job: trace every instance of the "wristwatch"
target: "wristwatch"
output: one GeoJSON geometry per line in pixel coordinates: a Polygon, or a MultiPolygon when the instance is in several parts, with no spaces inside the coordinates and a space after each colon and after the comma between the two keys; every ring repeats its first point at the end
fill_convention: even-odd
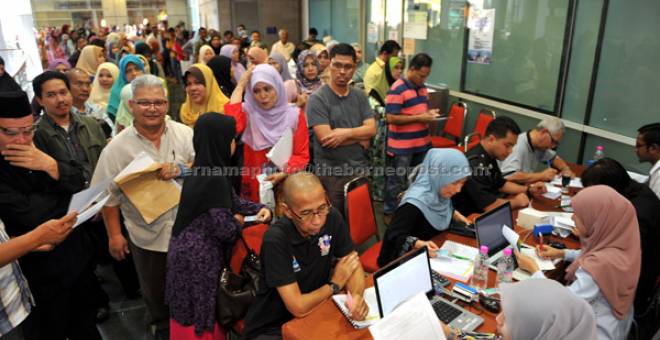
{"type": "Polygon", "coordinates": [[[328,284],[331,288],[333,293],[333,295],[339,294],[340,290],[341,290],[340,286],[335,283],[331,281],[330,280],[328,284]]]}

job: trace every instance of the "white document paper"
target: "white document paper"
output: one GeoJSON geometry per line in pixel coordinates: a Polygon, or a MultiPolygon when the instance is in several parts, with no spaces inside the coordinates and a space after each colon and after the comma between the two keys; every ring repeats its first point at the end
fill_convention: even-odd
{"type": "Polygon", "coordinates": [[[292,154],[293,148],[293,137],[291,129],[287,129],[277,142],[265,156],[272,161],[280,170],[284,170],[292,154]]]}
{"type": "Polygon", "coordinates": [[[67,213],[69,213],[75,210],[79,213],[81,213],[95,202],[98,201],[102,194],[106,192],[106,190],[111,182],[113,178],[108,178],[92,186],[73,195],[69,205],[67,213]]]}
{"type": "Polygon", "coordinates": [[[640,174],[635,172],[627,171],[627,172],[631,178],[632,179],[639,183],[644,184],[648,182],[649,176],[640,174]]]}
{"type": "Polygon", "coordinates": [[[437,272],[448,277],[467,283],[470,279],[473,273],[473,263],[474,259],[478,254],[478,250],[475,248],[451,241],[445,241],[438,252],[439,256],[430,259],[431,268],[437,272]]]}
{"type": "Polygon", "coordinates": [[[141,171],[156,163],[146,152],[140,152],[116,177],[115,175],[115,180],[118,180],[127,175],[141,171]]]}
{"type": "Polygon", "coordinates": [[[77,220],[74,226],[74,228],[85,222],[96,215],[103,207],[110,197],[107,193],[103,198],[91,206],[87,209],[79,213],[77,220]]]}
{"type": "Polygon", "coordinates": [[[546,190],[547,192],[543,194],[543,196],[549,199],[555,200],[561,197],[561,188],[557,187],[556,186],[549,183],[545,183],[546,190]]]}
{"type": "Polygon", "coordinates": [[[364,290],[363,295],[364,300],[367,305],[369,310],[365,320],[361,321],[351,320],[349,317],[350,312],[346,306],[347,294],[341,294],[333,295],[332,298],[339,309],[349,320],[354,327],[358,329],[366,328],[374,324],[378,320],[380,319],[380,315],[377,296],[373,286],[364,290]]]}
{"type": "Polygon", "coordinates": [[[425,294],[421,292],[404,302],[388,315],[374,324],[369,329],[375,340],[423,339],[446,340],[445,336],[440,323],[428,299],[425,294]]]}
{"type": "Polygon", "coordinates": [[[571,217],[557,216],[555,216],[553,225],[554,226],[561,228],[567,229],[571,229],[575,228],[575,224],[571,217]]]}
{"type": "Polygon", "coordinates": [[[254,215],[250,216],[245,216],[244,218],[244,222],[246,223],[250,222],[254,222],[257,221],[258,218],[257,215],[254,215]]]}
{"type": "Polygon", "coordinates": [[[539,267],[539,269],[543,271],[552,270],[556,268],[552,261],[547,259],[544,259],[540,257],[536,254],[535,250],[530,248],[522,248],[521,253],[530,257],[535,260],[535,261],[539,267]]]}
{"type": "Polygon", "coordinates": [[[504,224],[502,228],[502,233],[505,239],[509,242],[513,249],[519,249],[518,244],[519,239],[519,235],[513,230],[504,224]]]}

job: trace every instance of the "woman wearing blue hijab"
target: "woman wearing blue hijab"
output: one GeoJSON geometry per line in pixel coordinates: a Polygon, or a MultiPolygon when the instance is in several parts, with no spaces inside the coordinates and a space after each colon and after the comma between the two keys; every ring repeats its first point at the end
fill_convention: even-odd
{"type": "Polygon", "coordinates": [[[143,62],[137,55],[126,55],[120,60],[119,67],[119,76],[115,81],[112,87],[108,103],[107,112],[114,123],[121,99],[121,91],[125,85],[129,83],[138,76],[144,74],[145,71],[143,62]]]}
{"type": "Polygon", "coordinates": [[[447,229],[452,220],[467,222],[466,218],[461,214],[453,209],[451,197],[460,191],[467,178],[471,173],[471,169],[465,155],[456,149],[430,149],[420,167],[415,180],[405,193],[385,234],[378,262],[381,267],[411,250],[427,246],[432,257],[438,248],[430,239],[447,229]]]}

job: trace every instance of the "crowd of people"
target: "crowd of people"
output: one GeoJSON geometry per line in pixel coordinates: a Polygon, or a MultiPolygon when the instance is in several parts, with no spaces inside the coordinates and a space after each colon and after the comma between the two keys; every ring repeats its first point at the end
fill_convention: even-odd
{"type": "MultiPolygon", "coordinates": [[[[373,63],[365,62],[360,44],[318,39],[314,27],[300,44],[291,43],[286,29],[279,30],[279,40],[268,47],[257,30],[249,34],[244,25],[223,33],[202,27],[192,35],[182,23],[171,29],[165,24],[137,29],[72,30],[68,25],[41,31],[38,38],[46,71],[31,81],[35,96],[32,102],[0,65],[0,299],[0,337],[4,339],[101,339],[95,324],[108,317],[108,298],[94,274],[97,265],[111,263],[128,298],[142,297],[147,307],[149,329],[157,339],[224,339],[228,330],[216,321],[218,278],[244,228],[269,223],[260,252],[262,283],[245,319],[244,339],[281,339],[281,326],[292,318],[304,316],[332,295],[346,288],[352,295],[351,317],[360,321],[369,312],[364,298],[365,276],[344,217],[345,185],[357,177],[367,176],[383,199],[387,227],[378,261],[381,267],[413,249],[427,247],[432,256],[439,248],[431,239],[456,223],[469,223],[467,215],[486,212],[506,202],[521,209],[547,190],[545,184],[557,175],[576,176],[556,151],[565,133],[561,119],[550,117],[524,133],[513,119],[500,115],[489,124],[479,143],[466,153],[452,148],[432,149],[429,124],[443,112],[429,107],[427,80],[435,61],[428,53],[417,53],[406,66],[397,41],[384,41],[373,63]],[[161,165],[156,178],[181,184],[180,202],[149,222],[126,193],[112,180],[138,156],[146,154],[161,165]],[[66,213],[73,194],[107,180],[109,198],[99,215],[74,228],[77,213],[66,213]],[[274,164],[267,154],[287,133],[291,135],[292,154],[284,166],[274,164]],[[181,84],[186,97],[178,112],[171,112],[169,81],[181,84]],[[275,187],[276,207],[262,204],[260,192],[264,181],[275,187]]],[[[660,269],[657,246],[660,199],[660,122],[640,128],[635,149],[641,161],[653,163],[649,185],[633,182],[618,161],[608,158],[595,162],[581,175],[586,188],[573,198],[575,232],[583,247],[578,251],[561,250],[546,246],[538,249],[539,256],[569,260],[565,287],[546,279],[531,258],[517,253],[519,266],[531,273],[535,279],[501,288],[504,310],[498,317],[498,331],[507,339],[624,339],[634,318],[647,310],[660,269]],[[545,289],[553,298],[539,298],[533,292],[545,289]],[[529,299],[538,302],[538,310],[529,310],[529,299]]],[[[448,338],[462,338],[461,331],[442,325],[448,338]]]]}

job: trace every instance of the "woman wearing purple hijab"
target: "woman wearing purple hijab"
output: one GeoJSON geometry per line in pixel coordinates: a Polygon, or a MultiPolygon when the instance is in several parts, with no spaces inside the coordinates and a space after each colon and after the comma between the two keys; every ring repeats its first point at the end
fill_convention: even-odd
{"type": "Polygon", "coordinates": [[[233,44],[225,44],[220,50],[220,54],[218,55],[224,56],[231,59],[232,63],[233,76],[236,83],[238,83],[242,76],[246,72],[245,67],[241,64],[240,59],[240,54],[239,47],[233,44]]]}
{"type": "Polygon", "coordinates": [[[245,126],[245,130],[237,132],[243,134],[242,139],[244,146],[244,167],[249,171],[243,171],[241,190],[241,197],[259,202],[259,185],[256,177],[266,168],[275,167],[265,156],[288,130],[293,134],[293,147],[292,154],[288,162],[279,169],[283,171],[272,175],[266,179],[276,184],[282,180],[287,174],[304,169],[309,161],[309,139],[304,111],[287,102],[285,86],[280,75],[271,65],[261,64],[245,72],[232,94],[230,102],[225,106],[225,114],[233,116],[237,122],[237,126],[245,126]],[[245,91],[245,103],[241,101],[245,91]]]}
{"type": "Polygon", "coordinates": [[[62,73],[66,73],[67,71],[71,69],[71,66],[67,59],[61,58],[57,59],[55,59],[49,62],[48,65],[48,71],[58,71],[62,73]]]}

